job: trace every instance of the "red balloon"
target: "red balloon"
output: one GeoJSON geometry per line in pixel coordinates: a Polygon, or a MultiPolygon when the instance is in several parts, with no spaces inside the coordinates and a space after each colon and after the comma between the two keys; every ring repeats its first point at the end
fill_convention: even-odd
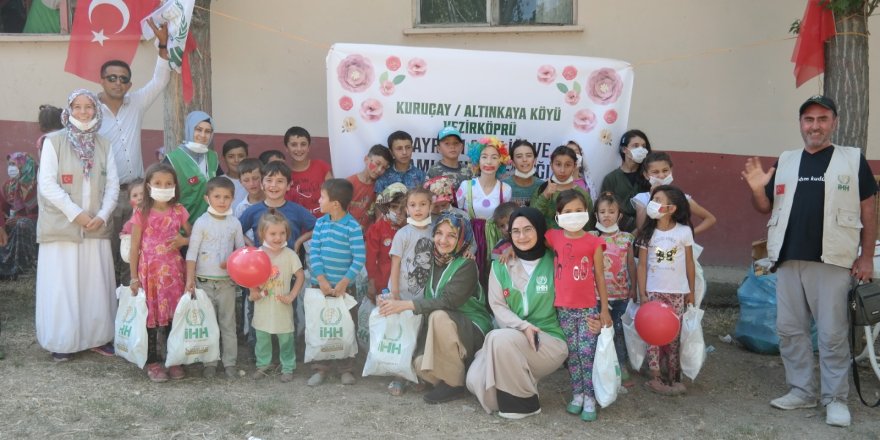
{"type": "Polygon", "coordinates": [[[668,344],[676,338],[680,329],[680,320],[670,305],[659,301],[654,300],[640,306],[636,314],[634,321],[635,327],[639,335],[647,344],[657,346],[663,346],[668,344]]]}
{"type": "Polygon", "coordinates": [[[247,247],[239,248],[230,255],[227,261],[227,271],[232,280],[239,285],[250,288],[255,288],[265,283],[270,277],[272,273],[272,266],[269,256],[261,250],[254,247],[247,247]]]}

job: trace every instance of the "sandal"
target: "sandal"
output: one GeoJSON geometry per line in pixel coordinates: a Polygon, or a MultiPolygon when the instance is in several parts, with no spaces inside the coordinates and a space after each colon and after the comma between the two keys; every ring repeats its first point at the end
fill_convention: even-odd
{"type": "Polygon", "coordinates": [[[658,378],[655,378],[645,383],[645,387],[649,390],[658,394],[666,396],[670,396],[674,395],[673,389],[669,386],[665,384],[658,378]]]}
{"type": "Polygon", "coordinates": [[[257,368],[252,374],[251,377],[254,380],[259,380],[270,377],[269,376],[270,366],[266,366],[264,367],[257,368]]]}
{"type": "Polygon", "coordinates": [[[401,396],[404,394],[405,388],[403,383],[397,380],[393,380],[395,381],[390,382],[388,386],[388,392],[393,396],[401,396]]]}

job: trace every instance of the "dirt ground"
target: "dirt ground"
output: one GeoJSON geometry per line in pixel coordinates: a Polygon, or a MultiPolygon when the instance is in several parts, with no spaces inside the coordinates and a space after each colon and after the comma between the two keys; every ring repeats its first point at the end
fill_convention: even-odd
{"type": "MultiPolygon", "coordinates": [[[[248,378],[207,380],[200,377],[201,367],[189,366],[187,379],[159,384],[151,383],[143,372],[120,358],[106,358],[90,352],[77,354],[71,362],[55,363],[35,341],[34,324],[33,276],[14,281],[0,281],[0,348],[6,353],[0,367],[0,439],[171,438],[245,439],[322,438],[449,438],[462,435],[472,439],[495,438],[650,438],[793,439],[880,438],[880,409],[867,409],[851,394],[849,402],[854,424],[849,428],[831,428],[824,424],[824,410],[781,411],[770,408],[768,401],[786,392],[782,365],[778,356],[758,355],[719,340],[719,335],[732,334],[738,316],[736,307],[709,307],[704,324],[707,344],[715,347],[697,380],[682,397],[661,397],[642,388],[644,379],[607,409],[601,409],[598,422],[585,423],[564,411],[568,397],[568,374],[561,369],[540,383],[543,414],[519,421],[508,421],[485,413],[473,397],[439,405],[426,405],[418,393],[409,392],[399,399],[386,394],[387,378],[366,377],[353,386],[342,386],[335,377],[316,389],[305,386],[308,368],[300,363],[292,383],[282,384],[276,378],[255,382],[248,378]]],[[[878,381],[864,369],[870,396],[877,396],[878,381]]],[[[250,373],[254,367],[240,349],[239,368],[250,373]]]]}

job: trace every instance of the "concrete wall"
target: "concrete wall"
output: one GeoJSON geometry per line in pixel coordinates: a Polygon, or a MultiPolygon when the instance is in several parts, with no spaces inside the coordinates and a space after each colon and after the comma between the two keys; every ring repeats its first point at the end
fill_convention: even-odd
{"type": "MultiPolygon", "coordinates": [[[[214,116],[221,141],[235,135],[249,141],[258,151],[281,147],[280,137],[292,124],[307,127],[317,139],[316,154],[326,158],[325,55],[334,42],[348,42],[609,57],[628,61],[635,66],[635,83],[630,122],[648,133],[655,148],[674,151],[676,181],[720,218],[717,228],[698,239],[707,245],[706,258],[710,263],[738,264],[748,260],[748,242],[763,235],[763,220],[751,211],[744,185],[737,176],[746,155],[777,156],[781,151],[802,145],[797,123],[797,107],[810,95],[822,92],[819,78],[795,90],[790,59],[795,40],[787,33],[790,23],[803,15],[804,0],[736,1],[671,0],[663,2],[617,2],[577,1],[579,32],[411,34],[413,4],[410,0],[336,1],[316,2],[273,0],[213,1],[212,32],[214,116]]],[[[0,106],[0,153],[30,147],[36,135],[34,121],[39,103],[61,104],[72,89],[85,86],[95,90],[99,88],[62,71],[68,42],[62,37],[35,39],[26,37],[0,36],[0,51],[3,57],[3,97],[6,105],[0,106]]],[[[135,87],[146,81],[154,66],[154,51],[144,42],[133,64],[135,87]]],[[[161,101],[150,110],[145,121],[145,150],[161,144],[161,101]]],[[[871,89],[871,128],[880,125],[880,93],[871,89]]],[[[873,37],[871,82],[880,84],[876,61],[880,55],[880,43],[873,37]]],[[[869,148],[868,159],[880,159],[880,148],[869,148]]],[[[876,16],[869,23],[874,32],[880,31],[876,16]]],[[[875,134],[869,142],[880,142],[875,134]]]]}

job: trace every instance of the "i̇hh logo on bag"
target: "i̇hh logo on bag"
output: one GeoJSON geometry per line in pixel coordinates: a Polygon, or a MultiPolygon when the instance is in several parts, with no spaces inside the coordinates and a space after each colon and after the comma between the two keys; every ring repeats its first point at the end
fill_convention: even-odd
{"type": "Polygon", "coordinates": [[[342,320],[342,313],[337,307],[325,307],[321,309],[320,317],[322,325],[319,330],[320,338],[324,340],[338,340],[338,342],[328,343],[323,346],[321,350],[325,352],[330,352],[342,350],[343,327],[340,324],[342,320]]]}
{"type": "Polygon", "coordinates": [[[184,333],[184,338],[189,342],[186,350],[186,356],[207,353],[209,347],[207,344],[209,336],[209,329],[204,325],[205,319],[205,313],[201,309],[193,308],[188,311],[185,318],[187,324],[184,333]],[[207,342],[203,345],[189,345],[189,343],[198,343],[200,342],[207,342]]]}
{"type": "Polygon", "coordinates": [[[380,342],[378,350],[380,352],[399,355],[401,354],[402,344],[399,342],[403,333],[403,326],[398,322],[397,326],[391,326],[387,327],[383,338],[380,342]],[[395,330],[395,334],[391,332],[395,330]]]}

